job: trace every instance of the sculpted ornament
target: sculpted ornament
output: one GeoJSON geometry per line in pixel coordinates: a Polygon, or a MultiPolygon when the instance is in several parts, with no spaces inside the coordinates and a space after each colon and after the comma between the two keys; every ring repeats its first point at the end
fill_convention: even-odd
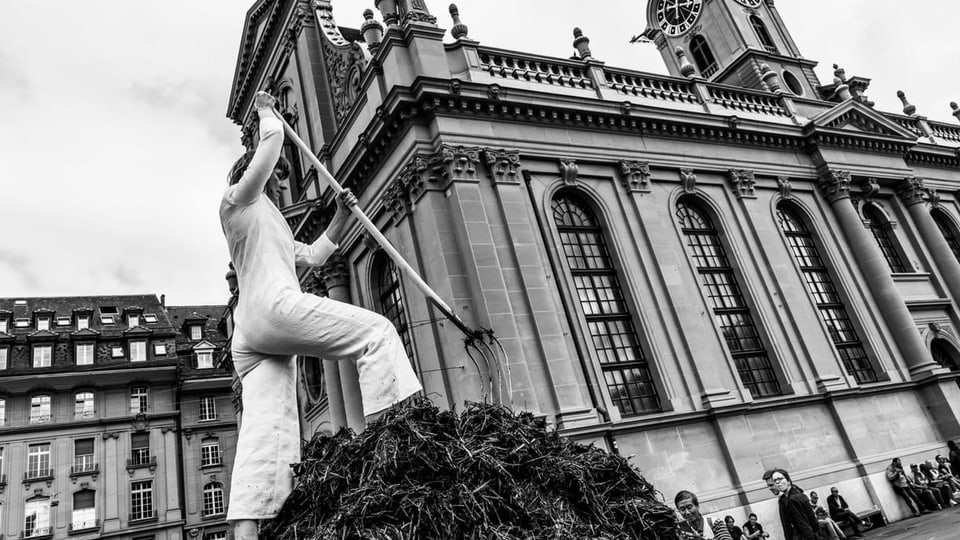
{"type": "Polygon", "coordinates": [[[842,199],[849,198],[850,186],[850,173],[846,171],[830,169],[821,175],[817,185],[825,197],[831,204],[842,199]]]}
{"type": "Polygon", "coordinates": [[[696,176],[693,170],[688,168],[684,168],[679,171],[682,189],[687,193],[693,193],[696,188],[696,176]]]}
{"type": "Polygon", "coordinates": [[[633,161],[621,160],[618,164],[618,168],[621,178],[622,185],[630,192],[650,192],[649,185],[651,174],[649,163],[645,161],[633,161]]]}
{"type": "Polygon", "coordinates": [[[863,186],[862,198],[865,203],[873,201],[879,193],[880,189],[878,182],[875,178],[869,178],[864,181],[863,186]]]}
{"type": "Polygon", "coordinates": [[[572,186],[576,184],[578,179],[578,174],[579,168],[575,160],[571,159],[561,159],[559,165],[561,177],[565,185],[572,186]]]}
{"type": "Polygon", "coordinates": [[[484,152],[484,157],[488,166],[488,177],[495,183],[516,184],[520,184],[520,170],[519,151],[515,150],[498,150],[486,149],[484,152]]]}
{"type": "Polygon", "coordinates": [[[738,199],[749,198],[755,198],[755,177],[754,172],[740,169],[730,169],[728,172],[728,179],[738,199]]]}
{"type": "Polygon", "coordinates": [[[776,180],[781,197],[786,199],[792,197],[792,188],[791,183],[789,177],[783,176],[779,176],[776,180]]]}
{"type": "Polygon", "coordinates": [[[896,193],[906,206],[910,206],[924,202],[924,197],[925,191],[922,178],[914,177],[910,177],[902,180],[896,185],[896,193]]]}

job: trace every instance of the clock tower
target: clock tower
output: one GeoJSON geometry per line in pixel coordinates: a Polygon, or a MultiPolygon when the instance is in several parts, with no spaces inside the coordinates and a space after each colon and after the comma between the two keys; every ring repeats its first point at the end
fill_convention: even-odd
{"type": "Polygon", "coordinates": [[[695,75],[718,83],[749,88],[769,90],[761,75],[761,66],[765,64],[781,77],[783,89],[801,97],[819,98],[818,91],[820,83],[814,72],[815,62],[803,58],[776,9],[774,0],[649,0],[647,8],[647,28],[642,35],[655,43],[672,75],[681,76],[681,65],[676,53],[677,48],[682,49],[696,68],[695,75]]]}

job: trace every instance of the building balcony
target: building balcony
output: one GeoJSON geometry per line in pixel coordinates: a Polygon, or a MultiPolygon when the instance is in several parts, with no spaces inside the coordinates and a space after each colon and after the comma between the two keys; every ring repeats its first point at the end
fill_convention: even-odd
{"type": "Polygon", "coordinates": [[[139,512],[132,512],[129,514],[128,523],[132,525],[135,524],[139,524],[158,520],[158,515],[156,509],[151,511],[139,512]]]}
{"type": "Polygon", "coordinates": [[[40,469],[42,470],[31,471],[25,472],[23,482],[27,483],[43,481],[52,481],[54,477],[53,474],[53,469],[40,469]]]}
{"type": "Polygon", "coordinates": [[[74,420],[86,420],[95,418],[95,411],[81,411],[74,414],[74,420]]]}
{"type": "Polygon", "coordinates": [[[44,414],[42,415],[31,415],[30,420],[30,424],[37,424],[48,423],[52,422],[52,416],[49,414],[44,414]]]}
{"type": "Polygon", "coordinates": [[[70,477],[75,477],[83,475],[93,475],[95,480],[99,472],[99,463],[79,463],[71,466],[70,477]]]}
{"type": "Polygon", "coordinates": [[[132,475],[134,470],[142,468],[149,468],[150,472],[154,472],[157,466],[157,462],[156,457],[138,457],[136,458],[126,460],[126,467],[128,474],[132,475]]]}
{"type": "Polygon", "coordinates": [[[98,519],[93,520],[75,521],[68,525],[68,534],[78,534],[85,533],[100,529],[100,524],[98,519]]]}
{"type": "Polygon", "coordinates": [[[53,537],[53,529],[50,527],[37,527],[39,528],[34,528],[28,532],[29,531],[21,531],[20,536],[21,539],[44,539],[53,537]]]}

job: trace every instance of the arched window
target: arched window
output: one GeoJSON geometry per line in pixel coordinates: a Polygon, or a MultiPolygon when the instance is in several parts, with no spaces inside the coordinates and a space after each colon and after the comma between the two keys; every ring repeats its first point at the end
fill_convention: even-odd
{"type": "Polygon", "coordinates": [[[950,219],[942,210],[936,209],[931,211],[931,215],[955,257],[960,261],[960,238],[954,225],[950,219]]]}
{"type": "Polygon", "coordinates": [[[757,15],[751,15],[749,19],[752,26],[762,47],[768,52],[776,54],[778,51],[763,21],[757,15]]]}
{"type": "Polygon", "coordinates": [[[400,275],[393,262],[385,252],[379,250],[374,257],[373,266],[373,290],[376,296],[377,311],[393,323],[402,339],[408,357],[413,361],[414,357],[409,325],[407,318],[405,306],[400,285],[400,275]]]}
{"type": "Polygon", "coordinates": [[[881,213],[876,208],[871,205],[867,205],[864,209],[865,224],[871,232],[887,263],[893,273],[902,273],[907,271],[902,259],[899,254],[893,238],[890,233],[892,229],[891,225],[881,213]]]}
{"type": "Polygon", "coordinates": [[[218,482],[212,482],[205,485],[203,489],[203,516],[212,516],[222,514],[225,512],[223,485],[218,482]]]}
{"type": "Polygon", "coordinates": [[[785,236],[788,245],[801,271],[805,283],[814,300],[818,313],[828,329],[831,340],[840,355],[845,370],[861,384],[877,381],[876,373],[867,356],[860,339],[848,315],[843,301],[833,282],[825,262],[822,258],[810,232],[802,220],[791,210],[781,203],[777,211],[779,225],[785,236]]]}
{"type": "Polygon", "coordinates": [[[721,330],[729,350],[734,359],[741,381],[754,398],[782,395],[781,388],[751,314],[743,296],[736,276],[720,239],[720,235],[709,216],[689,200],[681,200],[677,205],[676,215],[686,242],[687,250],[695,265],[703,287],[709,299],[716,323],[721,330]]]}
{"type": "Polygon", "coordinates": [[[717,72],[718,65],[714,56],[709,46],[704,37],[700,35],[696,35],[691,39],[690,48],[695,63],[698,70],[703,77],[708,78],[717,72]]]}
{"type": "Polygon", "coordinates": [[[628,415],[659,411],[661,407],[657,391],[641,348],[631,315],[629,311],[599,223],[587,206],[569,194],[560,194],[553,200],[552,208],[563,251],[576,288],[576,292],[611,399],[623,415],[628,415]]]}
{"type": "Polygon", "coordinates": [[[73,506],[71,520],[70,530],[73,531],[96,528],[97,524],[96,519],[95,491],[88,489],[84,489],[73,493],[73,506]]]}

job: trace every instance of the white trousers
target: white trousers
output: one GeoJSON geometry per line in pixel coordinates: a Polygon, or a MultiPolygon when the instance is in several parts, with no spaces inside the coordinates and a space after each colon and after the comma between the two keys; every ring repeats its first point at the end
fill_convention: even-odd
{"type": "Polygon", "coordinates": [[[300,461],[300,439],[296,392],[297,369],[295,355],[310,356],[334,361],[356,360],[364,414],[369,415],[383,410],[423,389],[405,353],[402,341],[393,325],[382,316],[352,305],[308,294],[291,294],[280,298],[253,321],[245,320],[242,328],[238,322],[232,341],[233,362],[241,378],[243,411],[232,478],[227,521],[271,519],[276,517],[292,490],[293,480],[291,465],[300,461]]]}

